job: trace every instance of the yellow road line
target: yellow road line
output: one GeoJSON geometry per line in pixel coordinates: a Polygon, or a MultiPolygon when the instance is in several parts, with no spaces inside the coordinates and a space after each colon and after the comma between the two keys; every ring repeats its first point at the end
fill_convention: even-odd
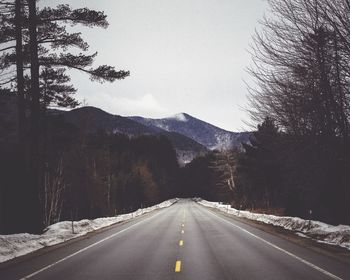
{"type": "Polygon", "coordinates": [[[181,261],[176,261],[175,268],[175,272],[180,272],[181,270],[181,261]]]}
{"type": "Polygon", "coordinates": [[[184,234],[184,230],[183,231],[182,229],[181,234],[184,234]]]}
{"type": "Polygon", "coordinates": [[[183,227],[186,225],[182,224],[182,228],[183,227]]]}
{"type": "Polygon", "coordinates": [[[184,241],[182,240],[179,241],[179,246],[183,246],[184,245],[184,241]]]}

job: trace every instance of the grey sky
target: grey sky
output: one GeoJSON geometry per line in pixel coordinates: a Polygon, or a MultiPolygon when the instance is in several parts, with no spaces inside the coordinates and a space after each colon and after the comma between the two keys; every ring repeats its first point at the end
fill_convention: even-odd
{"type": "Polygon", "coordinates": [[[268,4],[263,0],[90,0],[81,1],[73,0],[42,0],[40,4],[54,6],[59,3],[67,3],[74,7],[86,7],[106,11],[110,25],[108,29],[91,28],[80,28],[84,38],[91,46],[90,50],[99,52],[97,63],[114,65],[119,69],[130,70],[131,76],[124,80],[109,84],[91,83],[85,74],[72,72],[73,82],[78,89],[78,97],[81,101],[84,97],[89,105],[99,107],[113,114],[126,115],[139,115],[147,117],[163,117],[181,112],[185,112],[228,130],[239,131],[244,128],[243,120],[247,120],[249,116],[240,108],[246,105],[246,87],[243,81],[247,76],[244,69],[250,64],[250,57],[247,51],[251,42],[251,37],[268,4]]]}

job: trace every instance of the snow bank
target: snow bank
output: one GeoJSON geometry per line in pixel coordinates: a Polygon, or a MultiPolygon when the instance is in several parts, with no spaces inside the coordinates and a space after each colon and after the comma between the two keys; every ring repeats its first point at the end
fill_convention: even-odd
{"type": "Polygon", "coordinates": [[[74,234],[72,232],[72,221],[63,221],[49,226],[42,235],[35,235],[26,233],[7,235],[0,235],[0,263],[16,257],[24,255],[40,249],[44,247],[55,245],[86,234],[95,230],[99,229],[124,221],[126,221],[157,209],[168,207],[177,202],[179,199],[172,199],[151,207],[140,209],[134,212],[128,214],[120,215],[114,217],[100,218],[92,220],[86,220],[88,219],[73,222],[74,234]]]}
{"type": "Polygon", "coordinates": [[[350,226],[346,225],[341,225],[335,226],[317,221],[309,220],[305,220],[297,217],[279,216],[263,214],[254,213],[247,211],[242,211],[232,208],[228,205],[224,205],[218,202],[211,202],[204,200],[198,199],[195,201],[204,206],[214,208],[232,215],[262,222],[264,223],[282,227],[288,230],[295,231],[300,236],[308,237],[320,242],[340,246],[350,250],[350,226]]]}

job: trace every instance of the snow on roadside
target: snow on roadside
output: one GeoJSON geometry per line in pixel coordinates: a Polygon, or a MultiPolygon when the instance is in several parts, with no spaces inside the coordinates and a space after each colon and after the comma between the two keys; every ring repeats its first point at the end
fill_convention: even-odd
{"type": "Polygon", "coordinates": [[[288,230],[295,231],[297,235],[311,238],[317,241],[333,245],[337,245],[346,248],[350,250],[350,225],[342,225],[334,226],[322,222],[311,220],[305,220],[297,217],[279,216],[263,214],[254,213],[247,211],[243,211],[232,208],[228,205],[217,202],[211,202],[200,199],[195,199],[198,203],[204,206],[214,208],[232,215],[253,220],[259,221],[264,223],[282,227],[288,230]]]}
{"type": "Polygon", "coordinates": [[[39,235],[35,235],[26,233],[7,235],[0,235],[0,263],[14,258],[20,256],[27,254],[45,247],[54,245],[79,237],[95,230],[99,229],[121,222],[126,221],[157,209],[168,207],[177,202],[179,199],[171,199],[154,206],[137,210],[137,211],[130,213],[113,217],[101,218],[90,220],[85,219],[80,221],[74,221],[74,235],[72,232],[72,225],[71,221],[63,221],[49,226],[43,234],[39,235]]]}

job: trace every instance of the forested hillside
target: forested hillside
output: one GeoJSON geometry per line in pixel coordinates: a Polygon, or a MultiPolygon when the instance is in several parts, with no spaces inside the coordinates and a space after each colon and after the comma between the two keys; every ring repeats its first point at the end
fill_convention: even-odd
{"type": "Polygon", "coordinates": [[[103,131],[109,134],[112,133],[121,133],[133,137],[143,135],[162,135],[167,137],[172,144],[176,151],[179,163],[183,164],[187,163],[197,156],[207,151],[207,148],[189,137],[179,133],[165,130],[160,128],[147,126],[126,117],[110,114],[100,109],[91,106],[87,107],[83,107],[68,111],[54,111],[55,114],[61,114],[66,121],[80,128],[88,131],[92,133],[95,133],[99,131],[103,131]]]}
{"type": "Polygon", "coordinates": [[[239,147],[243,143],[247,143],[249,140],[250,132],[233,132],[225,130],[206,122],[185,113],[180,113],[166,118],[158,119],[154,119],[139,117],[128,117],[131,119],[152,129],[159,129],[184,135],[202,145],[210,150],[219,149],[226,149],[235,147],[239,147]]]}
{"type": "MultiPolygon", "coordinates": [[[[141,136],[137,138],[130,138],[122,134],[87,133],[66,122],[59,116],[46,117],[45,146],[43,157],[45,163],[42,170],[43,174],[43,188],[40,192],[40,200],[42,207],[42,226],[45,227],[57,221],[64,220],[101,217],[130,212],[141,207],[153,205],[176,195],[177,191],[179,169],[175,151],[165,136],[141,136]]],[[[27,215],[22,206],[27,205],[26,197],[21,195],[22,188],[29,188],[26,178],[21,175],[18,165],[20,158],[18,145],[4,143],[0,145],[2,158],[1,163],[0,190],[2,198],[0,224],[2,233],[23,231],[23,225],[19,223],[27,215]]]]}

